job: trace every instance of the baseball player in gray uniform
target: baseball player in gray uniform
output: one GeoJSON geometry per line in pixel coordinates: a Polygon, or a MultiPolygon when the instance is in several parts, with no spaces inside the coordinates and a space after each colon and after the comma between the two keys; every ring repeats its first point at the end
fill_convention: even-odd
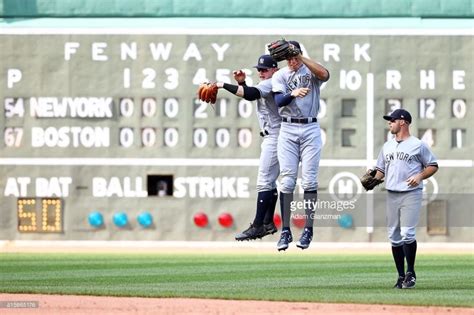
{"type": "Polygon", "coordinates": [[[385,142],[378,156],[376,167],[377,172],[374,177],[378,179],[385,179],[385,185],[388,192],[387,201],[387,215],[388,237],[391,243],[393,257],[399,276],[394,288],[415,288],[416,276],[414,267],[417,247],[416,236],[416,226],[419,220],[422,198],[423,180],[433,175],[438,169],[437,159],[426,144],[414,136],[410,135],[409,128],[412,118],[409,112],[403,109],[398,109],[382,118],[389,121],[389,129],[394,138],[385,142]],[[407,271],[405,274],[405,258],[407,263],[407,271]]]}
{"type": "Polygon", "coordinates": [[[278,69],[278,65],[270,55],[262,55],[255,66],[259,74],[260,82],[254,87],[248,87],[245,83],[246,75],[242,70],[234,71],[234,79],[238,82],[239,86],[218,82],[216,83],[219,88],[223,88],[236,95],[250,101],[257,100],[257,113],[260,129],[260,135],[263,139],[261,146],[257,183],[257,201],[256,214],[253,222],[250,227],[241,233],[237,234],[235,238],[239,241],[256,239],[267,235],[276,233],[277,229],[273,221],[274,212],[278,197],[276,182],[279,175],[279,167],[277,153],[277,142],[280,129],[281,121],[277,106],[274,102],[271,81],[272,76],[278,69]]]}
{"type": "MultiPolygon", "coordinates": [[[[329,71],[324,67],[301,54],[287,59],[287,66],[275,73],[272,79],[272,83],[275,101],[278,106],[282,122],[278,143],[278,158],[280,165],[281,184],[280,189],[280,202],[282,218],[282,232],[277,246],[277,250],[286,250],[292,240],[292,234],[290,228],[291,206],[298,173],[299,164],[301,161],[302,173],[302,184],[304,191],[304,199],[306,223],[300,239],[296,245],[302,249],[308,248],[313,236],[313,227],[314,211],[312,207],[317,199],[318,175],[322,143],[320,128],[317,118],[320,105],[320,85],[329,79],[329,71]]],[[[295,41],[288,41],[293,45],[301,52],[300,44],[295,41]]]]}

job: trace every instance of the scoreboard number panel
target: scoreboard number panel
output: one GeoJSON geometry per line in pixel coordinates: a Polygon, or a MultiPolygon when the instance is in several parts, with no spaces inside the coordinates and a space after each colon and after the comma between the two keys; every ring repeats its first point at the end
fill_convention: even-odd
{"type": "MultiPolygon", "coordinates": [[[[255,189],[261,140],[256,114],[256,104],[237,97],[221,89],[215,105],[203,103],[196,96],[197,86],[204,81],[221,81],[232,83],[232,71],[241,68],[247,74],[247,85],[255,86],[259,79],[253,66],[269,42],[280,36],[241,34],[220,37],[204,34],[122,34],[94,29],[94,33],[21,35],[0,32],[0,49],[3,57],[0,66],[0,201],[0,216],[9,222],[5,226],[17,226],[17,230],[0,229],[0,238],[21,238],[17,234],[47,233],[60,239],[88,238],[91,231],[98,237],[115,238],[116,234],[102,236],[101,231],[88,230],[86,216],[93,211],[102,211],[107,223],[114,212],[148,211],[157,215],[174,213],[181,226],[196,212],[208,211],[208,217],[221,212],[240,213],[236,224],[247,224],[250,209],[254,209],[255,189]],[[166,178],[170,193],[164,197],[156,196],[156,178],[166,178]],[[86,198],[87,203],[77,201],[86,198]]],[[[320,121],[323,146],[321,166],[326,182],[321,183],[321,193],[327,192],[328,184],[342,171],[353,170],[352,177],[358,177],[366,167],[372,166],[384,141],[392,137],[382,116],[400,108],[408,109],[414,117],[411,132],[430,145],[443,166],[443,161],[474,178],[472,164],[473,76],[473,35],[372,34],[362,36],[333,32],[325,34],[285,36],[299,41],[310,57],[322,63],[330,70],[331,79],[321,86],[320,121]],[[427,59],[423,46],[437,47],[436,59],[427,59]]],[[[472,192],[468,182],[459,181],[454,188],[448,171],[435,174],[441,192],[472,192]]],[[[173,222],[161,222],[157,218],[155,232],[167,227],[172,238],[180,239],[184,233],[171,229],[173,222]]],[[[355,187],[334,182],[335,187],[355,187]]]]}
{"type": "Polygon", "coordinates": [[[25,233],[63,233],[63,203],[61,199],[57,198],[18,198],[17,203],[17,216],[18,224],[17,226],[18,232],[25,233]]]}
{"type": "MultiPolygon", "coordinates": [[[[120,148],[129,148],[127,156],[144,157],[160,157],[160,150],[140,152],[139,148],[172,148],[187,147],[186,152],[193,152],[192,148],[219,150],[220,157],[235,158],[235,153],[246,152],[243,157],[258,156],[259,129],[255,117],[255,104],[235,97],[222,90],[213,108],[195,97],[196,85],[205,80],[230,82],[233,68],[244,68],[250,85],[257,81],[255,69],[245,68],[255,63],[255,56],[247,53],[242,57],[243,43],[250,40],[264,49],[271,37],[243,35],[227,38],[218,43],[207,35],[163,35],[158,38],[148,35],[134,35],[140,42],[126,35],[112,35],[105,40],[99,35],[58,35],[43,42],[41,38],[48,35],[15,36],[3,34],[10,40],[2,41],[2,50],[19,56],[11,60],[8,54],[2,66],[3,104],[3,157],[27,156],[30,149],[39,149],[37,157],[63,156],[60,151],[72,152],[80,156],[99,157],[119,157],[123,152],[120,148]],[[24,41],[24,45],[40,45],[45,54],[31,58],[29,50],[15,51],[15,41],[24,41]],[[54,70],[48,72],[34,71],[30,64],[54,70]],[[67,82],[67,89],[57,89],[67,82]],[[226,155],[221,149],[230,149],[226,155]],[[248,140],[251,132],[253,141],[248,140]]],[[[331,135],[324,147],[333,146],[329,158],[344,158],[348,153],[364,153],[364,141],[354,141],[364,137],[363,123],[369,88],[374,90],[374,97],[383,101],[374,103],[376,117],[402,107],[411,111],[419,122],[442,121],[451,116],[452,131],[446,131],[450,135],[442,137],[439,156],[449,153],[449,148],[461,149],[468,145],[470,109],[472,80],[470,73],[472,59],[466,56],[445,64],[442,60],[433,65],[424,61],[412,68],[413,60],[421,60],[417,48],[424,43],[441,47],[438,56],[451,56],[453,47],[466,47],[455,54],[467,53],[472,45],[471,36],[374,36],[369,39],[352,36],[298,36],[310,56],[324,63],[331,70],[331,81],[323,85],[319,117],[323,129],[331,135]],[[375,85],[370,87],[366,79],[371,67],[381,69],[374,73],[375,85]],[[387,43],[398,42],[404,49],[391,52],[387,43]],[[405,63],[390,64],[394,58],[405,63]],[[355,118],[359,125],[355,127],[351,118],[355,118]],[[454,40],[457,45],[447,45],[454,40]],[[450,104],[450,113],[445,111],[450,104]]],[[[376,119],[375,130],[384,122],[376,119]]]]}

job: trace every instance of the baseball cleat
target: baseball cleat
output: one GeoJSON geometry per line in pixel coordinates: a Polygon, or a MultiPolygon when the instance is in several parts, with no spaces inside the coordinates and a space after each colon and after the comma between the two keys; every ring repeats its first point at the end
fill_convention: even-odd
{"type": "Polygon", "coordinates": [[[277,245],[277,247],[278,251],[285,250],[288,248],[290,242],[291,243],[293,241],[291,232],[289,231],[283,231],[281,234],[280,239],[277,245]]]}
{"type": "Polygon", "coordinates": [[[402,284],[405,278],[405,276],[399,276],[396,283],[393,288],[402,289],[402,284]]]}
{"type": "Polygon", "coordinates": [[[312,240],[313,235],[311,231],[305,228],[300,239],[296,244],[297,247],[303,249],[307,249],[309,246],[312,240]]]}
{"type": "Polygon", "coordinates": [[[262,236],[271,235],[277,232],[278,230],[274,223],[272,222],[268,224],[264,224],[264,235],[262,236]]]}
{"type": "Polygon", "coordinates": [[[254,240],[258,238],[262,238],[265,234],[264,235],[265,231],[263,226],[258,226],[260,227],[255,226],[252,224],[250,224],[250,227],[244,231],[236,235],[235,238],[238,241],[250,240],[254,240]]]}
{"type": "Polygon", "coordinates": [[[416,282],[416,278],[415,274],[411,272],[407,272],[405,276],[405,278],[402,284],[402,288],[405,289],[410,289],[415,287],[416,282]]]}

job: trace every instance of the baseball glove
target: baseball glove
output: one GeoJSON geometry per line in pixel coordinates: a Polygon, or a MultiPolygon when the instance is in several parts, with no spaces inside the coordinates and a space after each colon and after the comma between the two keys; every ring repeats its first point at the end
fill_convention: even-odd
{"type": "Polygon", "coordinates": [[[271,43],[267,46],[270,54],[275,61],[279,62],[290,58],[296,56],[301,53],[299,49],[284,39],[282,39],[271,43]]]}
{"type": "Polygon", "coordinates": [[[203,83],[199,85],[198,92],[197,91],[198,98],[202,101],[213,104],[216,102],[218,92],[218,88],[216,84],[217,83],[203,83]]]}
{"type": "Polygon", "coordinates": [[[360,179],[362,185],[366,190],[367,191],[374,189],[375,187],[383,182],[384,181],[380,179],[376,179],[375,176],[377,171],[374,169],[369,169],[360,179]]]}

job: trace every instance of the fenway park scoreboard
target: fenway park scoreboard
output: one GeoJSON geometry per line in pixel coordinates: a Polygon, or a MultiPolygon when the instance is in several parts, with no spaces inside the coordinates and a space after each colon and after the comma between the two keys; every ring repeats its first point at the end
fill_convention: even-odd
{"type": "MultiPolygon", "coordinates": [[[[0,158],[0,239],[22,240],[43,239],[58,240],[85,239],[116,240],[230,240],[253,219],[256,195],[255,188],[261,140],[255,112],[257,104],[236,97],[224,90],[219,91],[217,103],[212,106],[196,99],[197,85],[204,81],[222,81],[232,83],[232,70],[243,68],[247,75],[247,85],[255,85],[259,80],[253,66],[268,44],[280,36],[240,34],[217,37],[204,34],[143,34],[85,30],[81,32],[1,32],[0,37],[0,121],[1,125],[0,158]],[[196,221],[196,214],[207,216],[204,223],[196,221]]],[[[319,180],[319,194],[340,198],[362,194],[358,177],[374,163],[381,146],[390,136],[387,123],[380,117],[398,108],[408,109],[414,118],[410,132],[429,144],[440,161],[441,170],[426,183],[426,194],[473,194],[473,158],[473,34],[333,34],[291,35],[301,43],[305,54],[323,64],[330,70],[331,78],[322,88],[319,118],[324,142],[319,180]]],[[[358,222],[363,231],[349,237],[363,240],[373,221],[358,222]]]]}

